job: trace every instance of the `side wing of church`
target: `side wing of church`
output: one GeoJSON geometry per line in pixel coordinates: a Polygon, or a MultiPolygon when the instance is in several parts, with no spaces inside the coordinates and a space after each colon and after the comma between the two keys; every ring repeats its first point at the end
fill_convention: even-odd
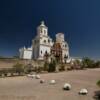
{"type": "Polygon", "coordinates": [[[54,43],[52,39],[48,34],[48,27],[44,24],[43,20],[41,23],[37,28],[37,33],[36,37],[32,40],[32,44],[30,48],[26,48],[24,47],[19,49],[20,55],[20,59],[30,59],[28,60],[33,59],[40,60],[44,60],[45,53],[46,55],[47,53],[50,57],[52,55],[61,60],[61,62],[65,62],[66,59],[66,62],[69,58],[69,48],[68,44],[65,40],[64,38],[64,34],[62,33],[60,33],[56,34],[56,40],[54,43]]]}

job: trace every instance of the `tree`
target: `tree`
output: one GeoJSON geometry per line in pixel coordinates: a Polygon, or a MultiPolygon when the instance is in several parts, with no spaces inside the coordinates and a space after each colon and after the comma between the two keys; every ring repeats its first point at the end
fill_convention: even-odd
{"type": "Polygon", "coordinates": [[[94,67],[99,68],[100,68],[100,61],[96,61],[94,64],[94,67]]]}
{"type": "Polygon", "coordinates": [[[54,60],[51,62],[50,62],[48,70],[48,72],[55,72],[56,68],[56,61],[54,60]]]}
{"type": "Polygon", "coordinates": [[[94,66],[94,61],[87,57],[85,57],[84,59],[83,57],[82,64],[83,68],[93,68],[94,66]]]}
{"type": "Polygon", "coordinates": [[[79,60],[77,59],[74,61],[73,62],[72,68],[75,69],[82,69],[82,62],[79,60]]]}

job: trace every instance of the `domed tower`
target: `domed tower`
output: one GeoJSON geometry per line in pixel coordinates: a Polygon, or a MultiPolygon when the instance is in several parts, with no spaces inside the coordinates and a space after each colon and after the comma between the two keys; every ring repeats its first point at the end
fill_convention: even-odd
{"type": "Polygon", "coordinates": [[[43,60],[44,58],[45,53],[46,53],[50,54],[51,46],[53,45],[53,41],[52,40],[48,35],[48,28],[45,24],[43,20],[41,23],[37,28],[37,35],[33,41],[33,58],[36,59],[43,60]]]}
{"type": "Polygon", "coordinates": [[[67,61],[69,58],[69,48],[68,44],[65,40],[64,38],[64,34],[63,33],[59,33],[57,34],[56,35],[56,42],[59,43],[60,43],[62,50],[62,60],[63,62],[67,62],[67,61]]]}
{"type": "Polygon", "coordinates": [[[43,36],[48,36],[48,28],[45,24],[43,20],[40,25],[40,26],[37,27],[37,32],[38,36],[42,37],[43,36]]]}

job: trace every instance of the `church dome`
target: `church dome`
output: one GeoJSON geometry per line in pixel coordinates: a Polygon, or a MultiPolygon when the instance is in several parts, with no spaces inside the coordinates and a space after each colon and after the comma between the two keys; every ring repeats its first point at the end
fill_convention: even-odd
{"type": "Polygon", "coordinates": [[[43,27],[47,28],[47,26],[46,26],[44,21],[41,21],[41,25],[40,23],[39,27],[43,27]]]}

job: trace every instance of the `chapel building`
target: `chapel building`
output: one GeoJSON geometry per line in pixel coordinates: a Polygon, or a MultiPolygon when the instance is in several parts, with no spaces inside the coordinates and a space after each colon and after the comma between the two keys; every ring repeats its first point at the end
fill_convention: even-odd
{"type": "Polygon", "coordinates": [[[37,28],[37,34],[33,40],[32,39],[32,44],[30,48],[26,48],[24,45],[24,47],[19,49],[20,54],[19,55],[20,59],[26,59],[33,60],[31,59],[40,60],[44,60],[46,54],[47,55],[49,56],[47,57],[51,57],[51,55],[55,57],[61,62],[67,62],[69,59],[69,48],[68,44],[65,40],[64,38],[64,34],[62,33],[57,33],[56,35],[56,39],[54,43],[53,39],[49,36],[48,29],[48,28],[45,24],[43,20],[41,23],[37,28]]]}

